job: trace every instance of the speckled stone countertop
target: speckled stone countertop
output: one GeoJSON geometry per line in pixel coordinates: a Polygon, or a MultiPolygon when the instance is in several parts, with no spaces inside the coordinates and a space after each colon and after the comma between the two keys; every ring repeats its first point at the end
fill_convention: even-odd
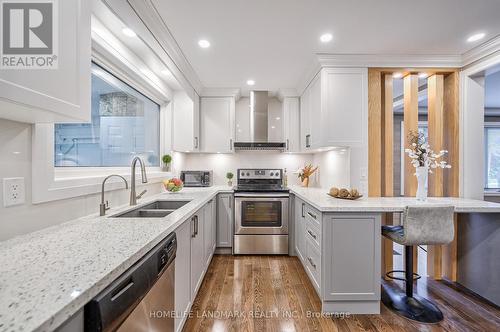
{"type": "MultiPolygon", "coordinates": [[[[63,323],[80,309],[90,300],[137,261],[200,208],[219,193],[232,191],[230,187],[210,187],[201,189],[185,188],[182,192],[174,194],[163,193],[143,200],[138,206],[160,199],[171,200],[192,200],[190,202],[164,218],[111,218],[92,215],[15,238],[0,243],[0,331],[51,331],[63,323]]],[[[108,211],[108,216],[131,209],[127,206],[108,211]]]]}
{"type": "Polygon", "coordinates": [[[454,206],[457,213],[500,213],[500,204],[486,201],[448,197],[430,197],[424,202],[417,201],[415,197],[365,197],[355,200],[347,200],[334,198],[327,195],[329,190],[324,188],[305,188],[298,186],[291,186],[290,190],[298,197],[322,212],[402,212],[406,206],[413,205],[429,205],[429,204],[454,206]]]}

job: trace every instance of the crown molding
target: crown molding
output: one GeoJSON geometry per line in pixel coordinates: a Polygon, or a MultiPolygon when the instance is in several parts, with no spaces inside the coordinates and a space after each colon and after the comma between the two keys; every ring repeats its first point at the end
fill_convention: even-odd
{"type": "Polygon", "coordinates": [[[458,68],[462,66],[462,59],[460,55],[408,55],[370,54],[328,54],[320,53],[316,55],[318,63],[322,67],[403,67],[420,68],[424,67],[428,68],[432,67],[449,68],[458,68]]]}
{"type": "Polygon", "coordinates": [[[241,90],[238,88],[203,88],[201,92],[200,97],[234,97],[236,101],[237,100],[241,97],[241,90]]]}
{"type": "Polygon", "coordinates": [[[484,58],[494,54],[500,51],[500,35],[495,37],[476,47],[462,54],[462,67],[468,66],[484,58]]]}
{"type": "Polygon", "coordinates": [[[286,88],[282,89],[279,89],[276,95],[276,98],[278,98],[278,100],[283,101],[284,98],[291,97],[298,97],[299,95],[298,91],[296,89],[292,88],[286,88]]]}

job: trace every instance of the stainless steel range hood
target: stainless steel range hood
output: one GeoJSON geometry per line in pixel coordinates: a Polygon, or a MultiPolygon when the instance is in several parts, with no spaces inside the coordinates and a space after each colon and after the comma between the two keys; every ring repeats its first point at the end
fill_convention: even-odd
{"type": "Polygon", "coordinates": [[[250,112],[249,116],[250,124],[250,141],[243,142],[239,141],[234,143],[234,148],[237,150],[284,150],[287,145],[283,142],[269,142],[268,136],[269,120],[268,111],[269,113],[268,104],[269,95],[268,91],[250,91],[250,106],[249,108],[250,112]]]}

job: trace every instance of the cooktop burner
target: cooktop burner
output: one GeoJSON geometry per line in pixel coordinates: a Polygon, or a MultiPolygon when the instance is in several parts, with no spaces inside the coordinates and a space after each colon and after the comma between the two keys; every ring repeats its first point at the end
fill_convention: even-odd
{"type": "Polygon", "coordinates": [[[241,192],[288,192],[289,190],[283,186],[283,171],[280,169],[238,169],[237,176],[237,185],[234,191],[241,192]]]}

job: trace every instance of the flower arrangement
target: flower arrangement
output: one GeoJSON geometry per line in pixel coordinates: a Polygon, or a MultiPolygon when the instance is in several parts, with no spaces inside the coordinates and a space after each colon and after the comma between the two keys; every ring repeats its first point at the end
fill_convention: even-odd
{"type": "Polygon", "coordinates": [[[296,172],[301,181],[303,187],[308,187],[309,183],[309,179],[312,174],[319,168],[317,167],[313,167],[312,164],[308,164],[303,167],[296,172]]]}
{"type": "Polygon", "coordinates": [[[413,131],[410,131],[408,135],[408,141],[410,144],[410,148],[406,148],[405,151],[411,159],[411,163],[415,168],[422,167],[426,167],[429,173],[433,173],[431,169],[442,168],[451,168],[451,165],[447,164],[447,162],[443,160],[438,160],[448,153],[447,149],[439,151],[439,153],[435,153],[425,141],[424,134],[413,131]]]}
{"type": "Polygon", "coordinates": [[[429,144],[425,142],[424,134],[413,131],[410,131],[408,135],[408,141],[411,147],[405,149],[405,153],[407,153],[411,161],[412,166],[414,166],[416,171],[414,175],[417,177],[417,183],[418,185],[416,194],[417,200],[424,201],[427,199],[428,184],[428,174],[433,173],[432,169],[441,168],[443,169],[452,167],[445,161],[440,159],[449,152],[445,150],[442,150],[436,153],[431,149],[429,144]]]}

